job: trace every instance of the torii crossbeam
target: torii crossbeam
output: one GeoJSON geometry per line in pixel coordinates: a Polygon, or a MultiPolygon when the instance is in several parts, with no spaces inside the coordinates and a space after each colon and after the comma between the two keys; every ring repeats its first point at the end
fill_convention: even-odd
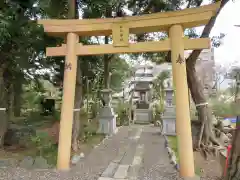
{"type": "Polygon", "coordinates": [[[53,36],[62,37],[66,38],[66,43],[59,47],[49,47],[46,52],[47,56],[66,56],[63,89],[63,98],[61,110],[60,133],[59,137],[58,160],[57,167],[62,170],[69,169],[71,146],[71,142],[73,115],[77,61],[77,56],[106,54],[127,53],[150,52],[171,51],[171,60],[173,68],[173,79],[175,88],[176,106],[176,128],[178,140],[178,147],[180,159],[180,173],[182,177],[189,177],[191,178],[195,176],[192,143],[190,118],[189,103],[188,88],[186,76],[186,67],[184,55],[184,50],[205,49],[210,47],[210,38],[190,39],[183,37],[183,29],[206,25],[211,17],[215,15],[221,3],[214,4],[172,12],[157,13],[148,15],[117,18],[109,18],[77,20],[39,20],[39,24],[42,24],[46,33],[53,36]],[[169,38],[163,41],[151,42],[129,43],[129,35],[150,32],[159,32],[162,31],[168,32],[169,38]],[[79,43],[79,36],[101,36],[112,35],[113,39],[113,44],[103,45],[83,45],[79,43]]]}

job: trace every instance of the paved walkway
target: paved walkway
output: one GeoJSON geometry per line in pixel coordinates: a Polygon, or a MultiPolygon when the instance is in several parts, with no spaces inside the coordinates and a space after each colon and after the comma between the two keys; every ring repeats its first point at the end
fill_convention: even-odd
{"type": "Polygon", "coordinates": [[[68,172],[58,172],[55,170],[31,170],[33,171],[17,168],[10,168],[0,169],[0,180],[174,180],[179,178],[176,171],[172,166],[169,161],[166,149],[164,147],[164,139],[159,133],[159,128],[151,126],[146,126],[134,125],[130,127],[122,127],[117,134],[105,140],[89,154],[86,158],[82,160],[68,172]]]}

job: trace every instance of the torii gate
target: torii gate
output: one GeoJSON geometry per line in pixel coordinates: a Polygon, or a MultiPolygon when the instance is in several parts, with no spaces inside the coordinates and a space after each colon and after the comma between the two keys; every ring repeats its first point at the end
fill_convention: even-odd
{"type": "Polygon", "coordinates": [[[207,24],[211,17],[215,15],[221,3],[218,3],[209,5],[177,11],[151,14],[147,15],[130,17],[98,19],[70,20],[39,20],[38,23],[43,25],[46,33],[53,36],[62,37],[66,37],[66,43],[59,47],[50,47],[46,49],[46,56],[66,56],[63,89],[63,97],[61,111],[60,132],[59,139],[58,158],[57,165],[58,169],[63,170],[69,169],[73,116],[75,89],[76,74],[77,68],[77,56],[106,54],[127,53],[150,52],[171,51],[171,60],[173,68],[173,79],[175,87],[176,105],[176,128],[178,140],[178,148],[180,159],[180,174],[184,177],[195,177],[194,164],[191,130],[189,106],[188,86],[186,76],[186,67],[184,55],[184,50],[205,49],[210,48],[210,38],[189,39],[182,36],[185,29],[205,25],[207,24]],[[158,32],[165,31],[169,33],[169,38],[162,41],[158,41],[133,43],[129,43],[129,34],[139,34],[149,32],[158,32]],[[113,35],[113,44],[95,45],[82,45],[79,41],[79,36],[102,36],[113,35]]]}

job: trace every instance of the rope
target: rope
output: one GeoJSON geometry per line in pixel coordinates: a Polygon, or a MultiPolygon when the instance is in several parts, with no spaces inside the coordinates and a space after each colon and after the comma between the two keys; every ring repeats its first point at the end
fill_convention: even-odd
{"type": "Polygon", "coordinates": [[[6,111],[6,108],[0,108],[0,111],[6,111]]]}
{"type": "Polygon", "coordinates": [[[196,107],[208,105],[208,102],[206,102],[202,103],[196,104],[196,107]]]}

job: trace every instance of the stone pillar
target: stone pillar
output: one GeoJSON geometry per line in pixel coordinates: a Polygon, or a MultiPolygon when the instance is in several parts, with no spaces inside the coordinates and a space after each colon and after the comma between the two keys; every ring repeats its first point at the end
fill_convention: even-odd
{"type": "Polygon", "coordinates": [[[194,165],[193,151],[192,140],[191,129],[190,114],[188,98],[188,90],[186,70],[186,65],[184,55],[183,29],[181,25],[174,25],[170,28],[169,33],[171,45],[171,57],[173,73],[173,79],[174,85],[176,89],[175,95],[176,99],[176,128],[178,140],[178,147],[180,163],[180,175],[185,178],[191,178],[195,176],[194,165]]]}
{"type": "Polygon", "coordinates": [[[74,106],[75,92],[76,77],[77,67],[77,58],[75,50],[75,47],[78,42],[78,38],[77,34],[73,33],[68,33],[67,36],[67,48],[65,64],[64,78],[63,85],[63,94],[61,110],[60,129],[59,136],[58,155],[57,164],[57,168],[60,170],[68,170],[70,165],[71,143],[72,135],[73,113],[74,106]]]}
{"type": "Polygon", "coordinates": [[[98,133],[102,133],[110,135],[117,132],[116,123],[116,116],[113,109],[110,104],[111,100],[111,90],[109,89],[104,89],[100,92],[102,92],[102,97],[105,104],[103,108],[101,108],[100,113],[98,119],[99,117],[99,126],[98,133]]]}

